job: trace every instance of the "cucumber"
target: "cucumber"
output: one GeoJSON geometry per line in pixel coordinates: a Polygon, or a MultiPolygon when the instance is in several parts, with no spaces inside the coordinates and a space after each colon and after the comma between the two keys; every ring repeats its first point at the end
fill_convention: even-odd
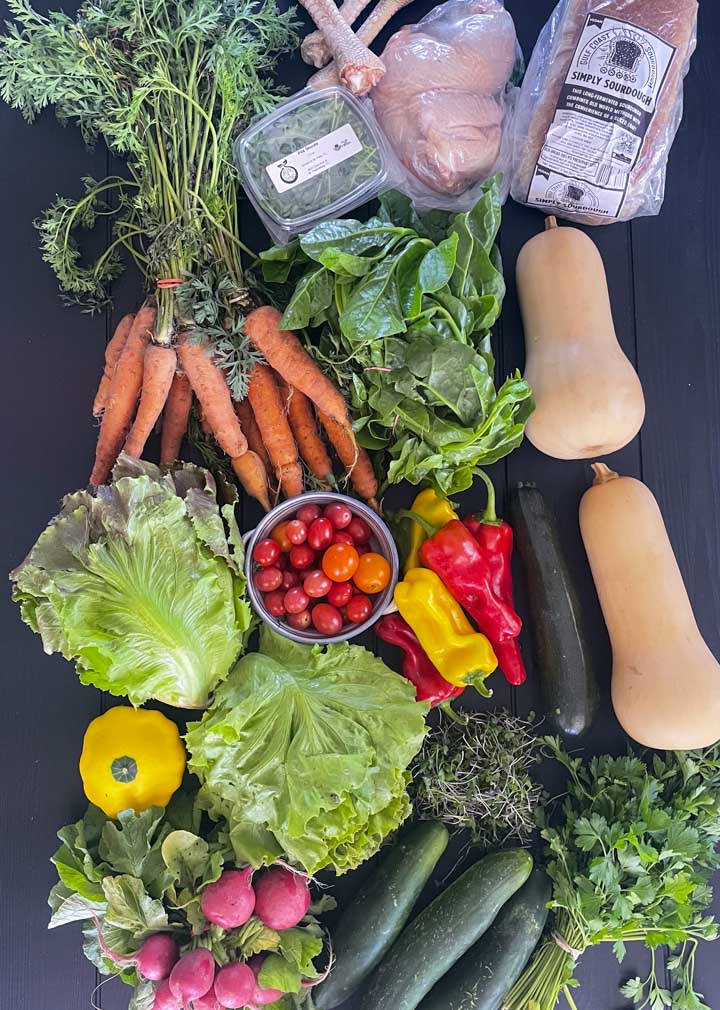
{"type": "Polygon", "coordinates": [[[597,711],[599,695],[582,609],[569,573],[559,537],[555,519],[542,494],[534,484],[520,484],[510,495],[509,519],[514,530],[515,542],[526,574],[535,665],[541,685],[546,716],[553,728],[571,737],[578,737],[590,727],[597,711]]]}
{"type": "Polygon", "coordinates": [[[548,913],[547,902],[551,899],[552,888],[548,878],[541,870],[535,870],[527,881],[502,908],[490,929],[450,970],[436,985],[420,1005],[419,1010],[500,1010],[505,997],[521,975],[543,933],[548,913]]]}
{"type": "Polygon", "coordinates": [[[448,844],[449,836],[446,827],[437,821],[420,822],[395,845],[343,912],[332,934],[333,951],[336,961],[328,979],[313,991],[313,1000],[317,1010],[331,1010],[349,997],[379,963],[402,930],[423,888],[448,844]]]}
{"type": "Polygon", "coordinates": [[[471,867],[442,893],[406,927],[370,979],[359,1010],[414,1010],[435,984],[490,926],[502,906],[526,881],[532,869],[533,861],[529,851],[515,849],[489,855],[471,867]]]}

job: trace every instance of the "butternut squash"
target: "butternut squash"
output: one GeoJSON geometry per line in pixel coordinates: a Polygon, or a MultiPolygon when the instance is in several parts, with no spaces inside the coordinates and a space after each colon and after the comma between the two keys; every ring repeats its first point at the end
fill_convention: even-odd
{"type": "Polygon", "coordinates": [[[574,227],[558,227],[554,216],[546,219],[546,231],[530,239],[521,250],[516,267],[517,287],[525,334],[526,350],[525,377],[533,389],[536,408],[526,427],[527,438],[542,452],[558,459],[587,458],[616,451],[632,440],[640,429],[645,415],[644,395],[637,374],[617,342],[604,267],[599,251],[588,236],[574,227]]]}
{"type": "Polygon", "coordinates": [[[595,463],[595,483],[583,496],[580,506],[580,528],[610,637],[613,651],[612,700],[617,718],[627,733],[640,744],[659,749],[682,750],[708,746],[720,739],[720,667],[700,634],[658,504],[651,492],[641,481],[612,472],[603,464],[595,463]]]}

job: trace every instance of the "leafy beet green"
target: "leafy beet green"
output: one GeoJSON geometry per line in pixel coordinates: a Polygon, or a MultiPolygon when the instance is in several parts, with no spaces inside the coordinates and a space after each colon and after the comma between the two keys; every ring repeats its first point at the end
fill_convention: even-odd
{"type": "Polygon", "coordinates": [[[393,192],[383,195],[379,214],[365,222],[353,220],[327,220],[288,246],[272,248],[261,255],[265,282],[290,286],[283,323],[288,329],[315,329],[310,349],[350,398],[359,443],[370,450],[389,450],[388,483],[430,481],[445,495],[468,489],[478,468],[495,462],[519,446],[533,405],[530,386],[515,372],[497,390],[494,378],[495,364],[490,345],[490,331],[499,316],[505,291],[500,255],[495,244],[501,216],[499,181],[490,180],[472,211],[455,215],[437,211],[420,218],[405,197],[393,192]]]}

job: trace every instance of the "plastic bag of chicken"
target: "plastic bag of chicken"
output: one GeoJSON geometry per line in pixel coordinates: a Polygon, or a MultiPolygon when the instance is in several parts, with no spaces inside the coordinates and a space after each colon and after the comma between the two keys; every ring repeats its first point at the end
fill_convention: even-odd
{"type": "Polygon", "coordinates": [[[404,27],[390,38],[382,56],[387,71],[371,94],[376,116],[393,150],[405,168],[408,176],[402,188],[420,210],[435,208],[464,211],[475,205],[480,185],[499,171],[508,179],[511,156],[511,119],[523,65],[513,20],[499,0],[447,0],[415,25],[404,27]]]}

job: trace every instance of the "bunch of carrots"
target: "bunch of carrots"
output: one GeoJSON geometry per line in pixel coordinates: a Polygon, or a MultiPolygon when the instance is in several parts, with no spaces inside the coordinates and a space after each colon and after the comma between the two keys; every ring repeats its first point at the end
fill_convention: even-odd
{"type": "Polygon", "coordinates": [[[323,428],[357,493],[376,509],[378,486],[370,458],[356,442],[345,399],[331,381],[325,376],[292,333],[279,329],[281,314],[267,305],[253,310],[245,320],[245,335],[265,360],[253,366],[246,398],[234,404],[223,371],[213,359],[211,347],[190,330],[180,333],[174,345],[155,342],[156,309],[146,304],[135,314],[121,319],[106,349],[104,370],[92,409],[101,422],[90,484],[105,484],[120,451],[140,458],[151,433],[162,414],[161,465],[172,465],[178,458],[195,396],[207,428],[229,459],[244,490],[268,510],[278,493],[290,497],[303,492],[302,458],[312,474],[328,487],[333,481],[333,464],[319,427],[323,428]]]}

